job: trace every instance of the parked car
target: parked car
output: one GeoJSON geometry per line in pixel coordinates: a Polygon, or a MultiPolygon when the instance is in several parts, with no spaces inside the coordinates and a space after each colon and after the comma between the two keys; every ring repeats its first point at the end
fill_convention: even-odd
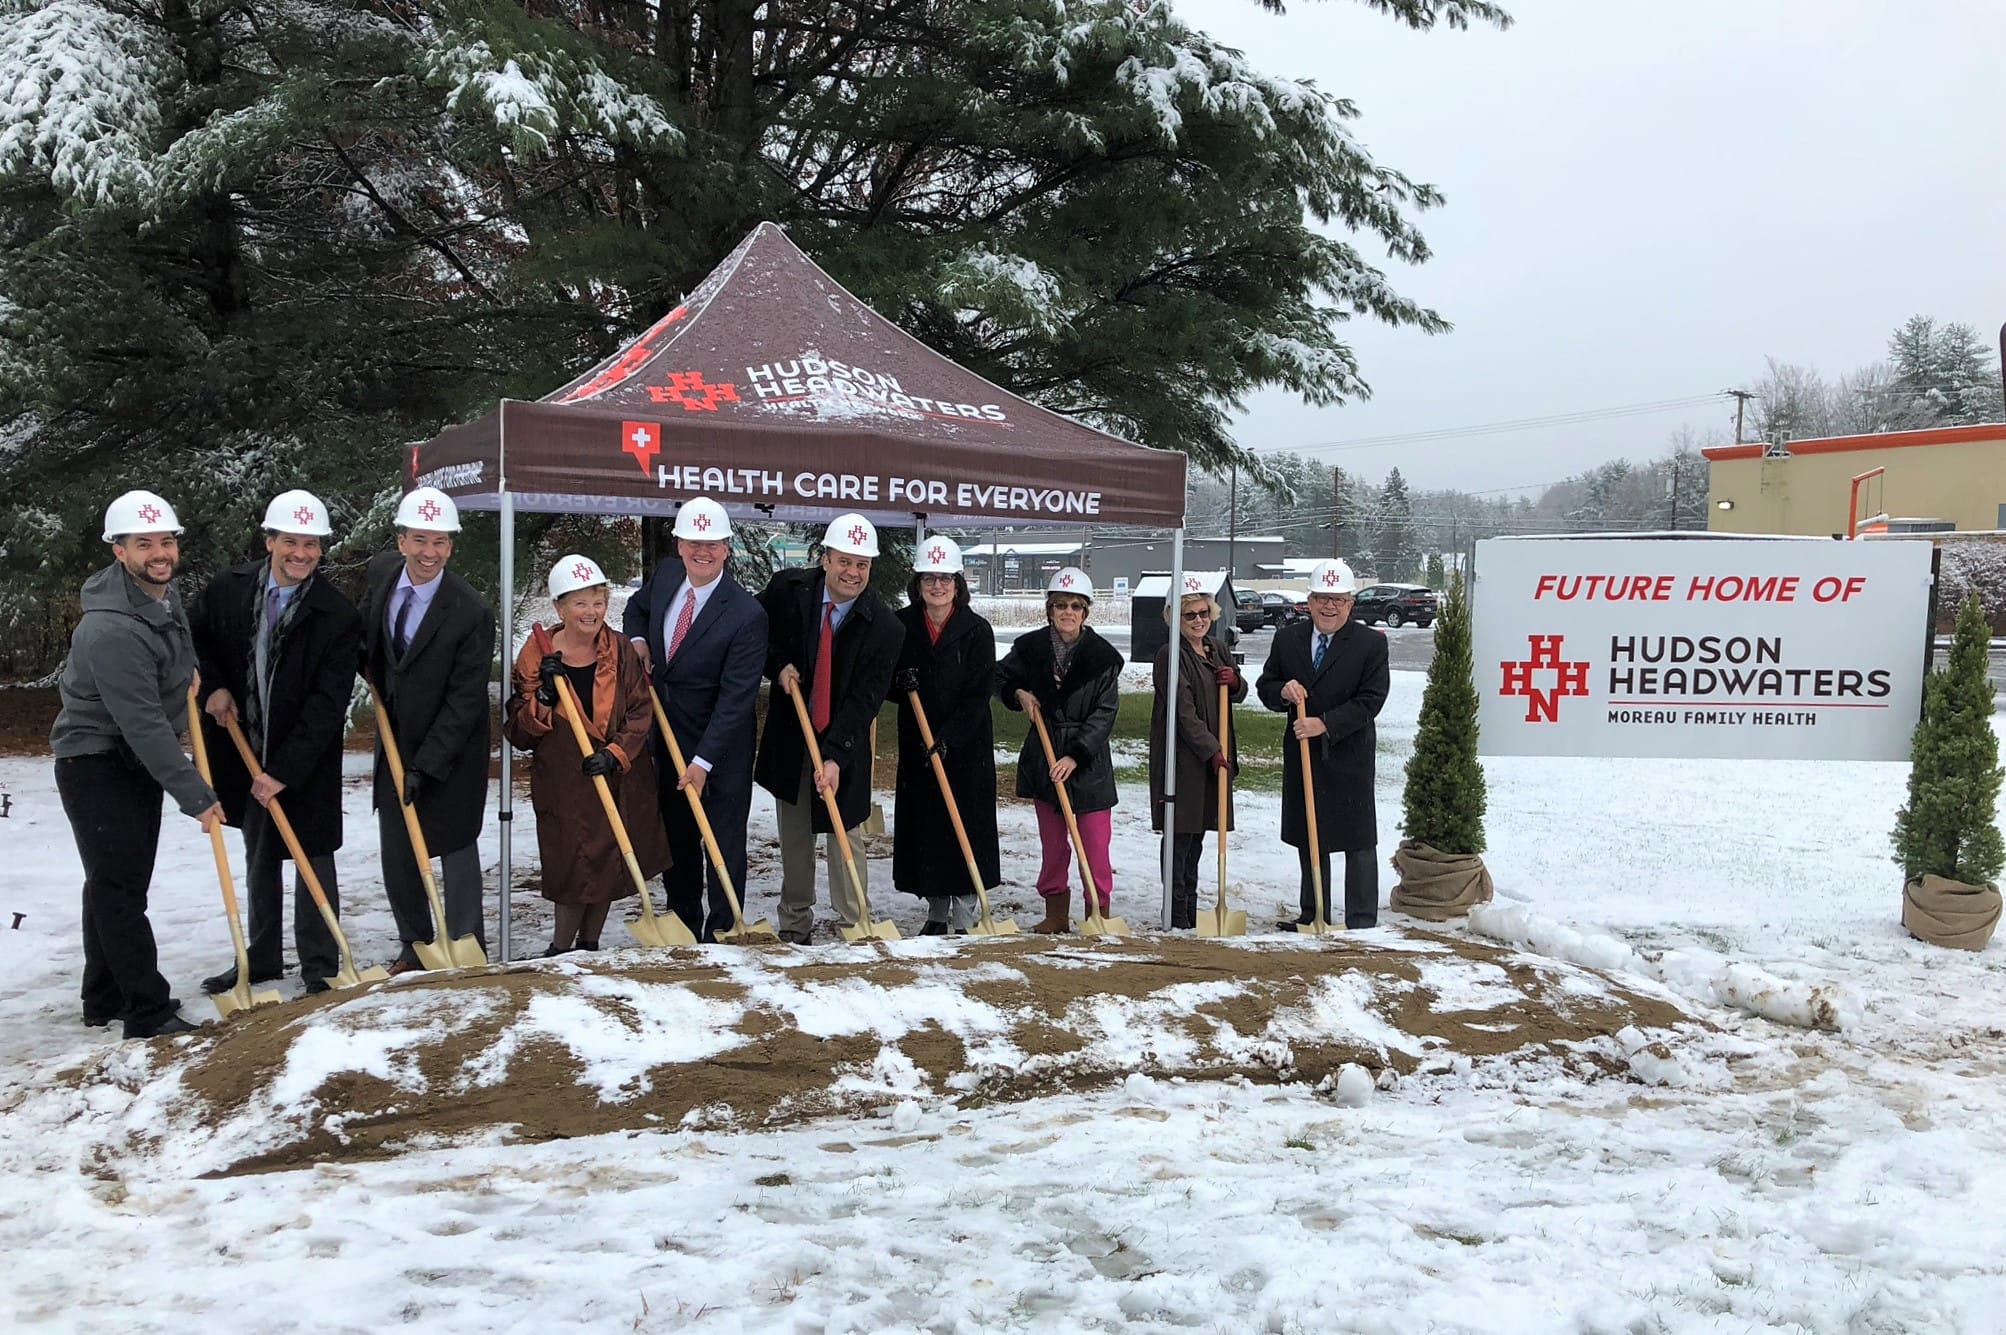
{"type": "Polygon", "coordinates": [[[1243,633],[1261,630],[1267,625],[1267,621],[1261,595],[1252,591],[1235,591],[1236,606],[1233,619],[1236,629],[1243,633]]]}
{"type": "Polygon", "coordinates": [[[1394,628],[1409,624],[1428,627],[1437,616],[1438,605],[1436,592],[1424,585],[1390,583],[1368,586],[1357,593],[1351,617],[1365,624],[1383,623],[1394,628]]]}
{"type": "Polygon", "coordinates": [[[1259,595],[1265,626],[1278,628],[1291,623],[1304,614],[1306,605],[1285,592],[1269,591],[1259,595]]]}

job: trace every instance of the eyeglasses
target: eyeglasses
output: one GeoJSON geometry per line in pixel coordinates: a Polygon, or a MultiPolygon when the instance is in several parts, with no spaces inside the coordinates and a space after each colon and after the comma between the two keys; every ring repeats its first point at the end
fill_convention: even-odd
{"type": "Polygon", "coordinates": [[[1078,611],[1083,612],[1088,609],[1089,604],[1082,601],[1054,601],[1050,606],[1053,611],[1078,611]]]}
{"type": "Polygon", "coordinates": [[[1207,608],[1182,612],[1182,618],[1186,621],[1208,620],[1213,615],[1207,608]]]}
{"type": "Polygon", "coordinates": [[[919,577],[921,584],[954,584],[956,576],[951,573],[922,573],[919,577]]]}

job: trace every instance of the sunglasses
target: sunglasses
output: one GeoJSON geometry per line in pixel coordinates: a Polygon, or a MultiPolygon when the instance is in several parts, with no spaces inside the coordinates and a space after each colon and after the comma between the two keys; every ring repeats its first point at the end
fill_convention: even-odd
{"type": "Polygon", "coordinates": [[[1085,611],[1090,607],[1088,603],[1081,601],[1055,601],[1050,605],[1053,611],[1085,611]]]}
{"type": "Polygon", "coordinates": [[[1182,618],[1186,621],[1194,621],[1211,619],[1212,614],[1207,608],[1182,612],[1182,618]]]}

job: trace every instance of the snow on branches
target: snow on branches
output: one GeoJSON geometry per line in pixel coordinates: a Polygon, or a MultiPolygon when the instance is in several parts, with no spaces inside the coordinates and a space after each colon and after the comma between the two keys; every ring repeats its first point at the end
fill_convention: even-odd
{"type": "Polygon", "coordinates": [[[164,130],[163,90],[171,90],[178,71],[162,35],[130,13],[108,9],[90,0],[57,0],[0,5],[0,181],[44,176],[59,197],[97,206],[128,202],[153,184],[155,148],[164,130]]]}

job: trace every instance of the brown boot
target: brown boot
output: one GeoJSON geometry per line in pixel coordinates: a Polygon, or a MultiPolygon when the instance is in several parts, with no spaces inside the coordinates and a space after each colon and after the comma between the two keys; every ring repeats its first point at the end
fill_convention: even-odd
{"type": "Polygon", "coordinates": [[[1054,895],[1045,897],[1046,914],[1043,920],[1033,926],[1032,932],[1042,934],[1068,933],[1071,929],[1069,913],[1069,895],[1054,895]]]}

